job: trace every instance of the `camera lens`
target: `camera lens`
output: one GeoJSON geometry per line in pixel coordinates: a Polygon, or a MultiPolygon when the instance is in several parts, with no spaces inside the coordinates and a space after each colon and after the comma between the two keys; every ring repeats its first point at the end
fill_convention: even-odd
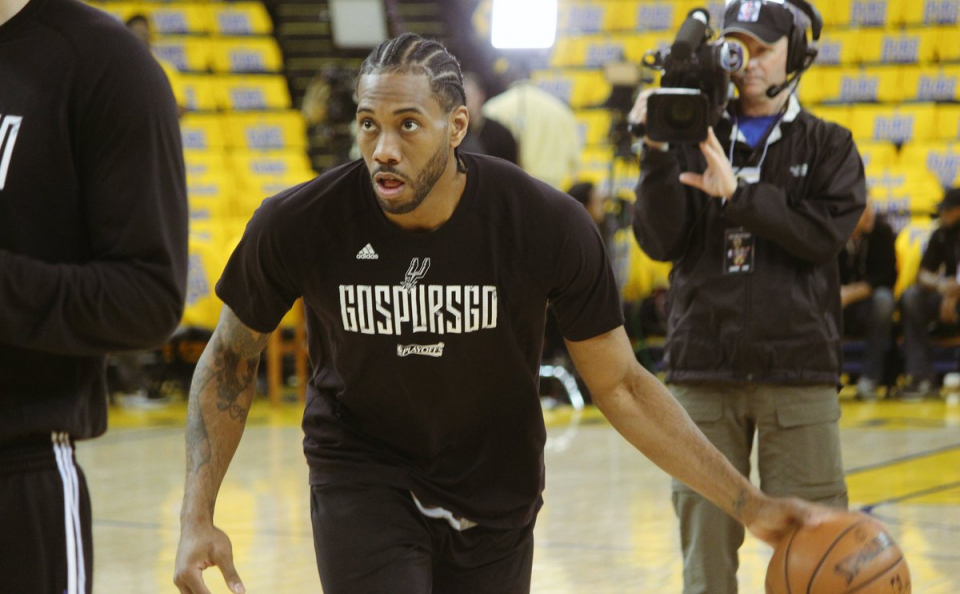
{"type": "Polygon", "coordinates": [[[675,97],[670,103],[666,111],[665,117],[668,125],[672,128],[679,131],[684,131],[689,129],[696,124],[698,119],[696,102],[687,97],[675,97]]]}

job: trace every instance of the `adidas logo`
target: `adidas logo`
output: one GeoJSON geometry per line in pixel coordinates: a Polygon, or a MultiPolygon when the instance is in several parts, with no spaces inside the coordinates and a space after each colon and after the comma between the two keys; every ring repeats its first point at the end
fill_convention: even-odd
{"type": "Polygon", "coordinates": [[[357,255],[356,258],[362,260],[374,260],[379,258],[378,254],[377,254],[369,243],[363,247],[357,255]]]}

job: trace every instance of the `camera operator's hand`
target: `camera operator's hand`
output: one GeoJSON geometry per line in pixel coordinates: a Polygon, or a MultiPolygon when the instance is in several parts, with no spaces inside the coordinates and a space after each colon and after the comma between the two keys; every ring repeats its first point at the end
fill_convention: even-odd
{"type": "MultiPolygon", "coordinates": [[[[647,106],[648,98],[654,93],[656,89],[648,89],[641,92],[638,96],[633,107],[628,115],[627,119],[630,124],[641,124],[646,126],[647,120],[647,106]]],[[[646,135],[643,140],[645,145],[654,149],[663,150],[666,144],[652,141],[646,135]]]]}
{"type": "Polygon", "coordinates": [[[699,144],[708,166],[702,175],[688,172],[681,173],[680,181],[685,184],[697,188],[711,196],[728,200],[734,193],[737,187],[737,180],[732,170],[731,165],[711,127],[708,131],[708,138],[699,144]]]}

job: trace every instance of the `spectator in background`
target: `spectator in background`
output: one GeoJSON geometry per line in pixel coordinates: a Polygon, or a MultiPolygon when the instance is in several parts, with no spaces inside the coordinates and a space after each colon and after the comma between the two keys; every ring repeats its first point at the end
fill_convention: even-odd
{"type": "MultiPolygon", "coordinates": [[[[186,99],[183,82],[180,74],[176,67],[168,62],[153,55],[163,70],[173,91],[178,109],[178,116],[182,117],[186,110],[186,99]]],[[[142,14],[133,14],[125,23],[128,29],[150,49],[152,54],[153,48],[153,37],[151,25],[147,17],[142,14]]]]}
{"type": "Polygon", "coordinates": [[[884,377],[884,360],[890,344],[895,302],[893,290],[897,275],[895,244],[895,234],[890,226],[881,219],[877,219],[873,209],[868,203],[852,235],[838,257],[841,288],[841,301],[845,334],[865,337],[866,342],[862,372],[857,383],[857,398],[863,400],[874,400],[877,386],[884,377]]]}
{"type": "Polygon", "coordinates": [[[180,131],[170,86],[151,54],[121,24],[103,12],[75,0],[0,0],[0,347],[0,573],[3,592],[32,593],[91,592],[93,581],[91,505],[85,476],[75,461],[74,443],[100,436],[107,428],[104,359],[106,352],[157,347],[165,342],[183,314],[187,272],[187,206],[180,131]]]}
{"type": "Polygon", "coordinates": [[[576,176],[579,168],[581,147],[577,121],[572,110],[567,104],[533,84],[519,65],[514,65],[508,76],[515,80],[506,91],[488,100],[483,108],[483,116],[497,120],[508,128],[519,145],[519,165],[528,173],[560,190],[576,176]]]}
{"type": "Polygon", "coordinates": [[[903,399],[915,399],[936,396],[931,358],[931,335],[934,331],[956,333],[960,332],[958,321],[958,301],[960,297],[960,285],[958,277],[958,258],[960,254],[960,187],[948,190],[939,206],[941,224],[931,235],[921,261],[916,284],[906,290],[901,299],[901,310],[903,322],[905,361],[908,381],[902,392],[903,399]]]}
{"type": "Polygon", "coordinates": [[[469,130],[461,146],[464,151],[488,155],[501,158],[515,164],[518,164],[518,146],[510,130],[494,119],[484,117],[482,108],[486,100],[486,95],[481,83],[477,76],[471,73],[464,73],[463,78],[466,97],[466,106],[470,115],[469,130]]]}

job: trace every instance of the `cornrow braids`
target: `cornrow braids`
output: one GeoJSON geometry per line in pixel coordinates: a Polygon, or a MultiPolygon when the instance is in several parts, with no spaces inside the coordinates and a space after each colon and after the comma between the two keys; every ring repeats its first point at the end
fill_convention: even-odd
{"type": "MultiPolygon", "coordinates": [[[[368,55],[360,67],[358,79],[364,75],[387,73],[418,73],[428,77],[432,90],[442,109],[447,113],[466,103],[462,72],[458,60],[438,41],[427,39],[416,34],[408,32],[382,43],[368,55]]],[[[456,148],[455,151],[458,171],[467,172],[456,148]]]]}

